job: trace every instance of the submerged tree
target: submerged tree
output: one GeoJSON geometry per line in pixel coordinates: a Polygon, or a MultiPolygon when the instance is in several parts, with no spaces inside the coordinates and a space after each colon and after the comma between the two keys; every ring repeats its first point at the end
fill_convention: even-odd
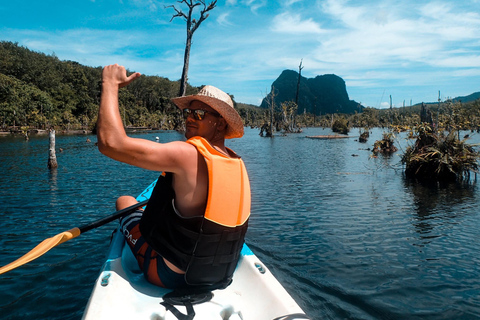
{"type": "Polygon", "coordinates": [[[436,132],[427,124],[424,123],[417,128],[416,133],[417,138],[415,144],[407,148],[405,153],[402,158],[402,163],[406,164],[405,174],[410,177],[416,177],[426,179],[433,179],[441,181],[451,181],[468,179],[470,176],[470,172],[478,173],[478,162],[480,155],[472,146],[466,143],[466,139],[460,140],[456,131],[452,129],[449,133],[441,132],[436,132]]]}
{"type": "Polygon", "coordinates": [[[348,125],[348,120],[344,118],[339,118],[334,121],[332,125],[332,131],[337,133],[344,134],[348,134],[349,130],[348,125]]]}
{"type": "Polygon", "coordinates": [[[265,136],[268,137],[273,137],[273,132],[275,117],[275,99],[276,93],[275,88],[276,87],[272,86],[272,90],[270,95],[270,99],[267,103],[269,107],[269,114],[267,111],[265,114],[265,118],[264,123],[261,127],[261,130],[259,135],[263,137],[265,131],[265,136]]]}
{"type": "Polygon", "coordinates": [[[288,102],[283,102],[281,103],[282,115],[283,116],[282,121],[282,125],[284,132],[288,133],[297,132],[300,130],[295,128],[295,116],[297,112],[298,106],[295,102],[291,101],[286,101],[288,102]]]}
{"type": "Polygon", "coordinates": [[[370,135],[369,130],[369,128],[365,128],[364,127],[363,132],[361,128],[360,131],[359,142],[366,143],[370,135]]]}
{"type": "Polygon", "coordinates": [[[395,136],[393,132],[384,133],[383,134],[382,140],[377,140],[374,144],[373,153],[381,153],[385,155],[390,155],[398,150],[398,149],[394,144],[394,142],[395,136]]]}
{"type": "Polygon", "coordinates": [[[207,12],[214,9],[216,6],[217,0],[213,1],[207,6],[204,0],[182,0],[178,3],[185,3],[188,7],[188,13],[186,14],[180,9],[179,9],[173,5],[167,6],[174,9],[176,13],[172,18],[171,21],[177,17],[182,17],[185,19],[187,32],[186,43],[184,57],[184,65],[182,73],[181,81],[180,85],[179,96],[184,96],[186,92],[188,76],[189,61],[191,46],[193,35],[200,25],[209,15],[207,12]],[[200,16],[198,20],[197,20],[192,17],[194,9],[198,6],[203,6],[203,8],[200,12],[200,16]]]}

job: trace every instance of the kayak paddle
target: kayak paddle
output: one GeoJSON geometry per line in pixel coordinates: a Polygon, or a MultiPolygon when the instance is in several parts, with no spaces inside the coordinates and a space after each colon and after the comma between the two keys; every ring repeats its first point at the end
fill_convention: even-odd
{"type": "Polygon", "coordinates": [[[115,212],[111,215],[93,222],[84,226],[76,227],[58,234],[53,237],[44,240],[33,249],[23,256],[16,260],[0,268],[0,275],[25,264],[40,257],[51,249],[88,231],[106,224],[123,216],[134,211],[137,208],[144,206],[148,203],[148,199],[136,204],[115,212]]]}

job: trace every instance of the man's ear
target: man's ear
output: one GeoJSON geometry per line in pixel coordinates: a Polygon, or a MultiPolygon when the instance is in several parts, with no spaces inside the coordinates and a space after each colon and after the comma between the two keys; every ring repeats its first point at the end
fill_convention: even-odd
{"type": "Polygon", "coordinates": [[[220,116],[219,121],[217,125],[217,128],[221,131],[226,131],[228,125],[226,121],[222,116],[221,118],[220,116]]]}

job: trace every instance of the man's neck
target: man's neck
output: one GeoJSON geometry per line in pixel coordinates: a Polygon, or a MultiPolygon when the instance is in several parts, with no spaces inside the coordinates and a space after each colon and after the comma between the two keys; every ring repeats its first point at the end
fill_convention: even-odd
{"type": "Polygon", "coordinates": [[[225,146],[225,140],[223,139],[217,139],[213,141],[209,141],[210,144],[218,151],[225,154],[226,155],[230,157],[230,155],[228,151],[225,146]]]}
{"type": "Polygon", "coordinates": [[[210,140],[205,138],[216,150],[230,157],[232,156],[225,146],[225,139],[223,138],[218,138],[210,140]]]}

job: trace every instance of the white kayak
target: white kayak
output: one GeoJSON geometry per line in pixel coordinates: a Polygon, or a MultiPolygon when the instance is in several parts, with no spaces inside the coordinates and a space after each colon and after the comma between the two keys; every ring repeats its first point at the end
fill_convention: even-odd
{"type": "MultiPolygon", "coordinates": [[[[158,287],[146,281],[130,249],[125,243],[122,233],[117,229],[112,240],[106,261],[95,284],[83,316],[84,320],[119,319],[138,320],[142,319],[169,320],[189,319],[208,320],[221,319],[240,320],[309,319],[295,301],[272,274],[245,244],[231,284],[224,290],[214,290],[210,296],[194,297],[188,299],[192,304],[175,303],[180,299],[173,299],[164,298],[171,290],[158,287]]],[[[149,198],[154,183],[139,196],[139,201],[149,198]]]]}

